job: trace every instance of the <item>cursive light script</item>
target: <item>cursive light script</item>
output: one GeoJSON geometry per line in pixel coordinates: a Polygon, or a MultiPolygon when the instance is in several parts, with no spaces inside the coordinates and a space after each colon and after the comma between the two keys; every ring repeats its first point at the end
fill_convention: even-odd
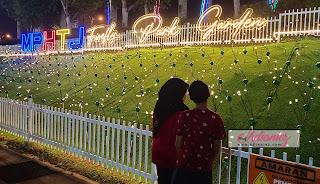
{"type": "Polygon", "coordinates": [[[109,43],[110,44],[114,43],[117,40],[121,38],[121,35],[117,32],[119,31],[115,30],[116,24],[114,23],[113,22],[110,26],[106,25],[99,25],[92,27],[87,30],[87,33],[89,33],[87,41],[87,45],[89,46],[93,43],[91,42],[97,41],[103,44],[109,43]]]}
{"type": "Polygon", "coordinates": [[[147,14],[137,19],[133,26],[133,31],[139,38],[139,43],[145,43],[147,39],[150,35],[154,35],[160,37],[172,37],[180,33],[180,28],[178,27],[180,20],[177,16],[172,23],[170,27],[163,27],[163,20],[161,16],[159,15],[151,14],[147,14]]]}
{"type": "Polygon", "coordinates": [[[234,39],[239,33],[241,29],[252,29],[256,28],[259,29],[263,27],[267,24],[267,20],[266,19],[258,18],[252,18],[251,16],[254,10],[250,8],[246,10],[240,19],[234,20],[230,19],[230,18],[225,21],[220,20],[220,19],[222,12],[222,7],[218,5],[213,5],[215,6],[212,6],[200,17],[197,25],[197,29],[202,33],[202,39],[206,40],[217,31],[221,30],[225,31],[229,29],[231,29],[230,39],[234,39]],[[207,27],[204,23],[206,19],[212,12],[213,14],[213,22],[208,26],[207,27]]]}

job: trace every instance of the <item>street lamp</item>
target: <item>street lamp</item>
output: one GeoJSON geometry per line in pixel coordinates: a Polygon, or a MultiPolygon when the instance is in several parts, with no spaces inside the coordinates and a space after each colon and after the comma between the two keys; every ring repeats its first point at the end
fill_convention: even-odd
{"type": "Polygon", "coordinates": [[[103,16],[99,16],[98,19],[99,21],[103,21],[103,16]]]}
{"type": "Polygon", "coordinates": [[[6,34],[6,38],[9,38],[7,39],[11,38],[11,35],[10,34],[6,34]]]}

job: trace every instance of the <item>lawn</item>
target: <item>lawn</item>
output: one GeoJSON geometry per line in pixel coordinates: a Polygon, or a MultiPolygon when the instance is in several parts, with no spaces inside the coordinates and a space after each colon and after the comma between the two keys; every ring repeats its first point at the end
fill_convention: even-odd
{"type": "MultiPolygon", "coordinates": [[[[118,52],[93,52],[82,55],[39,56],[20,58],[3,58],[0,62],[1,71],[0,82],[1,91],[0,96],[13,99],[26,100],[31,95],[35,103],[43,104],[108,117],[120,118],[128,122],[133,122],[146,125],[152,125],[152,112],[157,99],[159,88],[171,77],[178,77],[190,83],[196,79],[202,80],[209,85],[211,93],[208,106],[219,113],[224,120],[226,129],[250,129],[249,120],[254,123],[254,129],[301,129],[301,147],[297,149],[276,149],[276,157],[282,158],[282,152],[288,152],[288,160],[295,160],[295,154],[301,155],[301,162],[307,164],[309,157],[313,157],[315,166],[320,166],[320,148],[319,121],[320,103],[319,60],[320,40],[316,39],[297,38],[288,42],[263,45],[249,44],[245,46],[198,46],[167,48],[163,49],[155,48],[147,48],[118,52]]],[[[195,106],[189,98],[186,102],[190,109],[195,106]]],[[[265,153],[270,156],[270,150],[266,149],[265,153]]]]}

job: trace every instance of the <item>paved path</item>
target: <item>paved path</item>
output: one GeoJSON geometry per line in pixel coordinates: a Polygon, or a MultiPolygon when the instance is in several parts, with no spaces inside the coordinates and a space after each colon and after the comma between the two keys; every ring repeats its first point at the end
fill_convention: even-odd
{"type": "Polygon", "coordinates": [[[19,154],[0,146],[0,184],[95,184],[96,182],[87,179],[81,176],[76,174],[72,175],[62,172],[62,169],[55,168],[51,165],[47,163],[42,163],[33,160],[23,155],[19,154]]]}

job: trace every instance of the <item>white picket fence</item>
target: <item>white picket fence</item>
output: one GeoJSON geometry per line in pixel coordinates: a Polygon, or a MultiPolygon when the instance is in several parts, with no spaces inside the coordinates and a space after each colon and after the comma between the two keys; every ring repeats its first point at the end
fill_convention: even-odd
{"type": "MultiPolygon", "coordinates": [[[[114,171],[120,172],[126,175],[145,183],[155,183],[157,179],[155,165],[151,162],[152,132],[149,131],[149,125],[145,129],[141,124],[138,129],[137,124],[126,123],[124,120],[122,123],[118,120],[107,118],[107,119],[77,112],[44,105],[34,104],[31,98],[27,102],[9,99],[0,97],[0,130],[4,131],[29,141],[34,141],[42,145],[67,153],[71,155],[91,162],[114,171]]],[[[218,165],[216,181],[220,184],[222,180],[221,175],[223,165],[222,158],[228,156],[228,162],[226,180],[227,184],[231,184],[231,161],[233,156],[237,156],[236,184],[240,184],[241,180],[241,158],[247,159],[247,174],[246,183],[248,184],[249,172],[249,162],[252,151],[250,147],[246,153],[240,147],[238,150],[222,147],[218,157],[218,165]]],[[[313,168],[313,160],[310,156],[308,166],[313,168]]],[[[296,154],[296,159],[295,163],[300,164],[300,156],[296,154]]],[[[283,161],[287,162],[287,153],[283,153],[283,161]]],[[[275,151],[271,150],[271,158],[275,158],[275,151]]],[[[259,152],[260,157],[264,155],[262,147],[259,152]]]]}
{"type": "Polygon", "coordinates": [[[34,104],[30,97],[28,102],[13,100],[5,98],[0,98],[0,130],[5,131],[30,141],[34,141],[38,143],[83,159],[121,173],[144,182],[156,181],[155,172],[155,167],[151,162],[150,158],[152,138],[152,132],[149,131],[149,125],[144,130],[142,125],[138,128],[136,124],[127,123],[123,121],[107,118],[107,119],[90,115],[43,105],[34,104]]]}
{"type": "MultiPolygon", "coordinates": [[[[190,23],[180,26],[181,32],[176,36],[168,38],[161,38],[151,35],[144,44],[139,44],[139,39],[131,29],[121,33],[122,38],[111,44],[106,43],[102,44],[99,42],[94,42],[90,45],[84,44],[86,45],[84,49],[80,51],[73,51],[73,53],[82,53],[88,51],[113,50],[120,50],[129,48],[148,47],[184,46],[191,45],[200,45],[229,44],[233,41],[240,44],[253,42],[258,43],[265,43],[277,40],[279,42],[283,36],[311,35],[320,36],[320,8],[309,9],[304,9],[288,11],[279,14],[279,17],[265,18],[268,20],[268,24],[264,27],[260,29],[255,28],[253,29],[241,29],[237,37],[232,40],[228,37],[232,32],[231,28],[225,31],[217,31],[206,40],[202,40],[202,35],[196,28],[196,24],[190,24],[190,23]]],[[[4,46],[0,47],[0,56],[15,56],[34,55],[57,54],[59,53],[56,51],[50,51],[45,53],[40,50],[38,53],[21,53],[21,48],[17,45],[14,46],[4,46]]],[[[71,51],[59,51],[60,54],[66,53],[70,55],[71,51]]]]}

